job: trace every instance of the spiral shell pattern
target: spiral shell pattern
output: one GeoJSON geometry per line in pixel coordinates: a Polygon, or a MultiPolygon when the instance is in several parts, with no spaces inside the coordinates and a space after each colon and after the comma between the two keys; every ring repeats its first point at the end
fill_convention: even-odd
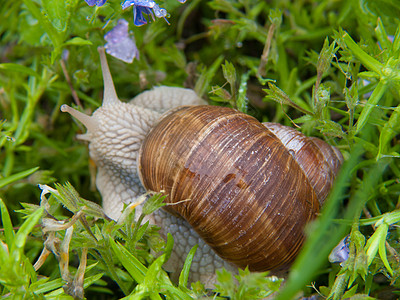
{"type": "MultiPolygon", "coordinates": [[[[254,271],[274,270],[286,268],[294,259],[305,239],[304,226],[318,214],[321,200],[317,198],[327,194],[313,189],[319,185],[307,178],[307,171],[294,159],[302,155],[291,148],[287,149],[284,144],[273,132],[279,129],[269,129],[254,118],[230,108],[211,106],[190,106],[178,108],[160,120],[149,133],[142,144],[138,159],[138,169],[143,185],[147,190],[159,192],[163,191],[167,196],[168,210],[185,219],[216,252],[222,258],[242,268],[247,266],[254,271]]],[[[323,179],[333,181],[333,174],[338,170],[330,171],[329,165],[340,166],[341,158],[328,158],[336,162],[324,162],[312,164],[312,173],[318,168],[329,169],[325,173],[332,177],[323,179]]],[[[321,140],[328,149],[333,148],[321,140]]],[[[307,138],[301,134],[301,138],[307,138]]]]}

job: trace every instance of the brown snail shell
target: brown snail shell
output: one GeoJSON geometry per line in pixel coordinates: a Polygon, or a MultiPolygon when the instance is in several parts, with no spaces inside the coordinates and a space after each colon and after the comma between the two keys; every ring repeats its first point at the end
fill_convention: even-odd
{"type": "Polygon", "coordinates": [[[282,125],[262,124],[252,117],[229,108],[210,106],[190,106],[179,108],[162,118],[147,135],[141,147],[138,159],[139,174],[143,185],[147,190],[164,192],[167,196],[166,201],[175,204],[169,206],[169,210],[187,220],[197,232],[216,252],[222,258],[242,268],[247,266],[254,271],[260,271],[286,268],[294,259],[305,239],[304,226],[316,216],[320,206],[327,194],[342,160],[340,152],[322,141],[314,138],[310,140],[299,132],[289,128],[290,135],[282,130],[288,128],[282,125]]]}

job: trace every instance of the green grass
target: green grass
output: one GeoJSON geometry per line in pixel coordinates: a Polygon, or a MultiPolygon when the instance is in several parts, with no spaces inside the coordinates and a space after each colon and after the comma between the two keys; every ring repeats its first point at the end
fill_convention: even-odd
{"type": "MultiPolygon", "coordinates": [[[[307,135],[320,137],[341,150],[345,163],[319,218],[307,228],[308,239],[283,285],[276,278],[242,270],[235,281],[225,270],[218,273],[217,298],[248,299],[263,298],[273,293],[278,300],[319,293],[329,299],[354,298],[387,299],[387,290],[394,297],[399,294],[399,274],[400,170],[400,66],[400,2],[392,0],[310,0],[295,1],[215,0],[209,1],[189,0],[183,5],[175,0],[159,2],[170,13],[169,26],[162,18],[141,27],[134,27],[132,9],[121,11],[120,1],[109,0],[103,7],[89,7],[84,0],[3,0],[0,10],[0,205],[2,222],[0,256],[0,295],[5,298],[28,299],[69,299],[86,297],[90,299],[164,299],[194,299],[213,294],[198,283],[186,286],[191,259],[189,254],[178,283],[172,283],[162,266],[169,256],[173,243],[173,235],[165,242],[159,239],[156,229],[146,223],[140,226],[132,221],[132,214],[128,214],[123,222],[117,224],[105,217],[100,207],[101,199],[94,186],[95,169],[88,156],[87,146],[74,138],[85,129],[59,110],[62,103],[72,104],[89,113],[99,107],[103,85],[96,48],[105,44],[103,37],[122,17],[129,22],[140,53],[140,59],[128,64],[108,56],[109,63],[118,94],[124,100],[156,85],[184,86],[192,88],[212,104],[231,106],[265,121],[272,121],[295,127],[307,135]],[[327,259],[331,250],[348,233],[351,238],[349,259],[341,265],[330,264],[327,259]],[[150,249],[165,252],[157,258],[150,255],[150,249]]],[[[148,213],[160,207],[162,199],[156,194],[146,204],[148,213]]]]}

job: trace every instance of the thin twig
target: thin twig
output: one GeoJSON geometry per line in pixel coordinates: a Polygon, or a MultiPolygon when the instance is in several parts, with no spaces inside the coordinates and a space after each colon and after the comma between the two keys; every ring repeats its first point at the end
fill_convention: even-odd
{"type": "Polygon", "coordinates": [[[73,97],[75,104],[82,108],[83,108],[79,98],[73,86],[67,69],[65,63],[63,59],[61,59],[60,62],[66,81],[70,88],[72,97],[73,97]]]}

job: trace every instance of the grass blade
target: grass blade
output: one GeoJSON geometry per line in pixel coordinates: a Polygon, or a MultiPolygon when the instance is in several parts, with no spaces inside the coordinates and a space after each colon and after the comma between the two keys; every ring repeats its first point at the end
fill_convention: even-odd
{"type": "Polygon", "coordinates": [[[4,233],[7,245],[11,246],[13,244],[15,235],[10,217],[6,206],[2,199],[0,197],[0,201],[1,217],[2,223],[4,231],[4,233]]]}
{"type": "Polygon", "coordinates": [[[36,167],[29,169],[0,179],[0,188],[1,188],[16,181],[28,176],[35,172],[39,169],[39,167],[36,167]]]}
{"type": "Polygon", "coordinates": [[[181,273],[179,277],[179,286],[182,288],[186,288],[188,283],[188,279],[191,265],[192,262],[196,251],[198,247],[198,245],[195,245],[190,251],[188,254],[183,267],[181,273]]]}
{"type": "Polygon", "coordinates": [[[120,244],[115,242],[114,240],[110,239],[110,244],[114,252],[122,264],[128,272],[134,279],[136,282],[141,283],[144,281],[145,276],[147,272],[147,268],[134,256],[120,244]]]}
{"type": "Polygon", "coordinates": [[[45,208],[39,208],[27,218],[20,228],[15,236],[14,241],[14,242],[11,247],[11,251],[10,252],[15,261],[16,262],[20,262],[23,250],[23,248],[25,245],[28,235],[30,234],[34,227],[39,221],[43,213],[44,209],[45,208]]]}

